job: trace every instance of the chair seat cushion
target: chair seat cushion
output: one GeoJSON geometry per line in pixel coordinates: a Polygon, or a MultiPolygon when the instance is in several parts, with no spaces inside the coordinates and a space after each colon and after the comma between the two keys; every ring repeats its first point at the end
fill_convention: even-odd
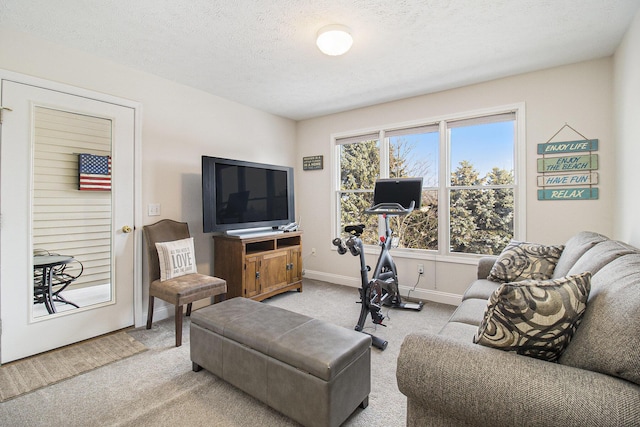
{"type": "Polygon", "coordinates": [[[194,301],[221,294],[226,293],[226,281],[220,278],[210,276],[197,273],[192,273],[164,281],[156,280],[151,283],[149,292],[150,296],[156,297],[178,306],[190,303],[194,301]]]}

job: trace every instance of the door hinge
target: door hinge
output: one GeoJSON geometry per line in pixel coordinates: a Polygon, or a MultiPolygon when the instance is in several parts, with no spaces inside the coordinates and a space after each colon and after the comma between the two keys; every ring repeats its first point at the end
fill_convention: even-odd
{"type": "Polygon", "coordinates": [[[11,108],[0,106],[0,124],[4,123],[3,122],[3,118],[4,114],[3,114],[5,110],[10,112],[13,111],[11,108]]]}

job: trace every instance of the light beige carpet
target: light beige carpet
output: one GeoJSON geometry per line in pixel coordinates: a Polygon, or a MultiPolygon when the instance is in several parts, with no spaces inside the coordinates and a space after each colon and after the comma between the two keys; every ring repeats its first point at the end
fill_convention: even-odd
{"type": "MultiPolygon", "coordinates": [[[[111,426],[124,427],[172,427],[179,425],[217,427],[300,427],[295,422],[207,371],[193,372],[190,358],[189,333],[190,319],[186,317],[183,326],[183,345],[175,348],[175,327],[173,318],[156,321],[149,331],[144,326],[126,332],[149,349],[142,353],[23,395],[0,404],[0,426],[59,427],[111,426]]],[[[390,317],[384,322],[387,327],[372,328],[371,319],[367,319],[367,330],[389,341],[386,351],[372,350],[371,393],[367,409],[357,408],[345,423],[343,427],[402,427],[406,425],[406,397],[399,392],[395,375],[397,358],[403,338],[410,332],[438,332],[447,321],[455,307],[427,301],[421,313],[409,310],[383,310],[390,317]]],[[[357,321],[360,309],[357,289],[304,278],[303,293],[292,291],[267,299],[265,303],[301,313],[352,329],[357,321]]]]}
{"type": "Polygon", "coordinates": [[[84,341],[48,352],[6,364],[0,367],[0,403],[4,401],[75,376],[122,359],[146,350],[145,346],[123,331],[84,341]]]}

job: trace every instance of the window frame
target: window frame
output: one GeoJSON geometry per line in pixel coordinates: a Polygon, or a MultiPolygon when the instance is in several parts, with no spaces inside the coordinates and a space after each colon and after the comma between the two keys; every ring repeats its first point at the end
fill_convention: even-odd
{"type": "MultiPolygon", "coordinates": [[[[451,189],[461,189],[450,185],[451,167],[450,163],[451,157],[447,123],[466,120],[479,119],[483,117],[508,113],[515,113],[513,167],[514,165],[514,210],[513,239],[526,240],[526,165],[525,104],[522,102],[424,119],[390,124],[352,131],[331,134],[331,142],[333,146],[332,165],[331,229],[334,236],[341,236],[343,232],[338,229],[340,223],[339,198],[341,193],[340,184],[340,146],[346,141],[357,142],[358,137],[363,136],[362,142],[373,135],[377,135],[380,153],[380,178],[386,177],[389,171],[389,160],[388,156],[389,142],[386,132],[409,128],[418,128],[437,124],[439,129],[438,188],[438,250],[399,248],[393,249],[395,257],[414,259],[435,260],[456,263],[472,264],[485,254],[475,254],[452,252],[450,246],[450,207],[449,196],[451,189]]],[[[380,249],[375,245],[365,245],[365,253],[377,253],[380,249]]]]}

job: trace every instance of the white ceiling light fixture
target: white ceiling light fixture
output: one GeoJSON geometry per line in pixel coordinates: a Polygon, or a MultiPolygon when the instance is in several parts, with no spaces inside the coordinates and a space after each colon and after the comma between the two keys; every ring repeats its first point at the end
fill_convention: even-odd
{"type": "Polygon", "coordinates": [[[345,26],[335,24],[337,25],[329,25],[322,28],[318,31],[317,45],[320,50],[327,55],[334,56],[338,56],[344,54],[351,48],[353,41],[349,28],[345,26]]]}

